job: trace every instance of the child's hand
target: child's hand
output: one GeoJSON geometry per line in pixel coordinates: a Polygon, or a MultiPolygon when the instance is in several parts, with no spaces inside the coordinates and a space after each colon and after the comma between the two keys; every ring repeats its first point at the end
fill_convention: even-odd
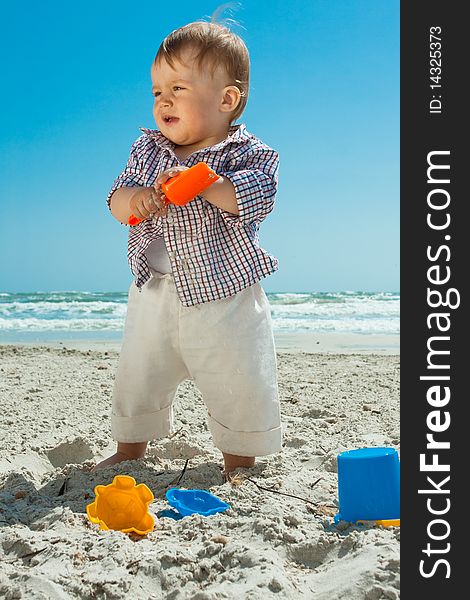
{"type": "Polygon", "coordinates": [[[190,167],[182,166],[176,166],[168,169],[162,172],[157,178],[155,182],[154,186],[158,193],[164,198],[164,194],[160,186],[171,178],[188,169],[190,167]]]}
{"type": "Polygon", "coordinates": [[[148,218],[150,216],[159,217],[166,216],[167,212],[167,207],[164,202],[162,193],[159,187],[152,186],[143,188],[132,195],[129,201],[129,208],[132,214],[139,219],[143,220],[148,218]]]}
{"type": "Polygon", "coordinates": [[[157,187],[164,183],[169,179],[186,170],[188,170],[188,167],[180,165],[182,166],[175,166],[168,169],[162,172],[157,178],[154,185],[157,187]]]}

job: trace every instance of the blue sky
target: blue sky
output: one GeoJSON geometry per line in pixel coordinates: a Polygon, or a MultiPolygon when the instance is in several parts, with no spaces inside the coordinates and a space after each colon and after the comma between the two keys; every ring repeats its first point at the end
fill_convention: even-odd
{"type": "MultiPolygon", "coordinates": [[[[104,201],[113,181],[125,165],[131,143],[140,135],[139,127],[154,128],[149,68],[162,39],[175,28],[211,15],[220,4],[209,1],[182,1],[170,4],[153,1],[92,0],[28,2],[4,4],[0,55],[10,57],[1,65],[4,90],[0,98],[1,291],[95,290],[100,291],[126,291],[132,278],[126,259],[127,229],[112,218],[104,201]]],[[[232,28],[244,38],[251,55],[251,85],[248,105],[239,122],[280,153],[281,163],[276,208],[260,227],[261,246],[279,258],[280,270],[261,282],[267,292],[284,291],[399,290],[399,0],[312,0],[306,1],[242,0],[237,10],[226,13],[242,25],[232,28]]]]}

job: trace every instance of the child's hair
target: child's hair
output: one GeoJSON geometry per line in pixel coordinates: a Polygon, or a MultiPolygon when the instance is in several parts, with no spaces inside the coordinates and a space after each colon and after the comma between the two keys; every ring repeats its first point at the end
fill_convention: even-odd
{"type": "Polygon", "coordinates": [[[231,122],[235,121],[242,113],[247,102],[249,87],[249,73],[250,69],[248,49],[240,37],[232,32],[227,27],[211,22],[193,22],[178,29],[169,34],[162,42],[155,57],[154,64],[163,59],[173,68],[175,59],[179,59],[182,50],[188,47],[193,48],[196,53],[196,62],[199,69],[209,66],[213,75],[218,66],[224,67],[229,78],[229,85],[233,85],[239,88],[241,95],[240,102],[236,109],[231,116],[231,122]]]}

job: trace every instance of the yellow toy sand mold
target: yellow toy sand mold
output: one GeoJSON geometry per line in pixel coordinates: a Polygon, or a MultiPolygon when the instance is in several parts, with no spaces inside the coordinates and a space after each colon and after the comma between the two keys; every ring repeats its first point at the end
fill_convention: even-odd
{"type": "Polygon", "coordinates": [[[375,524],[376,526],[391,527],[400,527],[400,519],[390,519],[386,520],[375,520],[370,521],[364,520],[359,520],[355,523],[360,524],[367,525],[371,523],[375,524]]]}
{"type": "Polygon", "coordinates": [[[97,485],[94,489],[96,496],[95,501],[87,505],[86,510],[90,521],[99,525],[101,530],[117,530],[126,533],[133,532],[140,535],[145,535],[154,529],[154,519],[148,512],[149,504],[154,501],[154,496],[150,489],[143,483],[137,485],[133,477],[125,475],[116,475],[110,485],[97,485]]]}

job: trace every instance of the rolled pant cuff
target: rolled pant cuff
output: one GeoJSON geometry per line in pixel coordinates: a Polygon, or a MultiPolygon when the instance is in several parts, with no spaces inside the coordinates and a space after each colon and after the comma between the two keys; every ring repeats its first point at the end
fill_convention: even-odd
{"type": "Polygon", "coordinates": [[[127,443],[135,443],[147,441],[164,437],[171,433],[173,421],[173,408],[170,406],[151,413],[127,417],[111,414],[111,430],[112,438],[117,441],[127,443]]]}
{"type": "Polygon", "coordinates": [[[279,452],[282,446],[282,435],[281,426],[275,428],[267,431],[253,432],[247,432],[233,431],[222,425],[210,416],[208,416],[208,421],[209,429],[212,435],[214,444],[218,449],[225,453],[234,455],[254,457],[267,455],[279,452]]]}

